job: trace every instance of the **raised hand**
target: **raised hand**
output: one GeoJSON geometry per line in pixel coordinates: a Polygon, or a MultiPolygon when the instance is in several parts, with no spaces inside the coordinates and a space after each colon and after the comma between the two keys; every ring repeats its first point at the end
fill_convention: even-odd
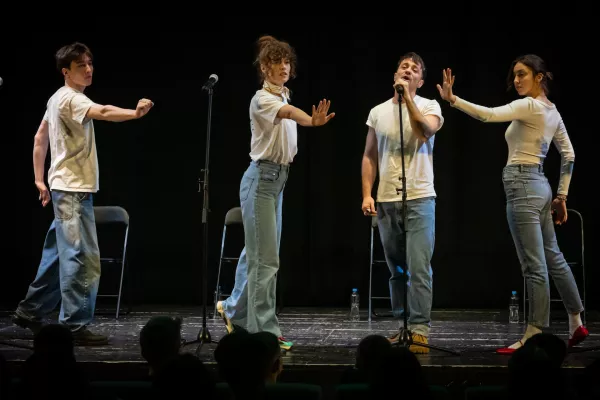
{"type": "Polygon", "coordinates": [[[452,74],[451,69],[447,68],[446,70],[443,70],[443,87],[438,84],[436,85],[441,97],[445,100],[453,104],[456,100],[456,96],[453,95],[452,88],[455,78],[452,74]]]}
{"type": "Polygon", "coordinates": [[[136,108],[136,118],[140,118],[146,115],[153,106],[154,104],[153,102],[147,99],[144,98],[140,100],[139,101],[136,108]]]}
{"type": "Polygon", "coordinates": [[[318,107],[312,106],[312,126],[320,126],[326,124],[329,120],[335,116],[335,113],[327,114],[330,107],[330,101],[324,99],[319,102],[318,107]]]}

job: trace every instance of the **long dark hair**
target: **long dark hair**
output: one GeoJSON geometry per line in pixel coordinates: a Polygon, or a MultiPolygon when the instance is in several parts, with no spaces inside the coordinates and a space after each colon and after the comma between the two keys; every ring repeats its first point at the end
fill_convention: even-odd
{"type": "Polygon", "coordinates": [[[545,61],[540,57],[534,54],[530,54],[517,57],[512,63],[509,70],[507,78],[507,90],[509,90],[513,87],[514,83],[514,66],[519,62],[525,65],[531,69],[533,73],[534,79],[540,72],[543,76],[542,77],[541,85],[546,95],[550,94],[549,93],[549,81],[553,79],[553,74],[547,70],[545,61]]]}

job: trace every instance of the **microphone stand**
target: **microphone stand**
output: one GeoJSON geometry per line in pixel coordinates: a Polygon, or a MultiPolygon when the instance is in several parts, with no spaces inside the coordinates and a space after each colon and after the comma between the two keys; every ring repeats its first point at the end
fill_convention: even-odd
{"type": "Polygon", "coordinates": [[[402,106],[402,97],[404,93],[404,87],[397,85],[394,87],[399,95],[398,99],[399,111],[401,154],[402,174],[401,178],[402,184],[402,189],[397,189],[397,191],[402,191],[402,221],[404,228],[404,233],[403,237],[405,253],[405,267],[402,272],[404,285],[403,296],[403,326],[399,328],[399,338],[397,344],[408,348],[412,345],[443,351],[459,356],[461,354],[455,351],[432,345],[413,341],[412,332],[408,329],[407,308],[408,303],[407,294],[408,290],[407,279],[408,264],[407,257],[407,227],[408,223],[407,218],[407,199],[406,180],[404,156],[404,138],[403,129],[402,106]]]}
{"type": "Polygon", "coordinates": [[[203,177],[199,179],[199,192],[203,191],[202,221],[203,227],[203,233],[202,254],[203,258],[201,275],[203,302],[202,326],[195,340],[188,342],[184,340],[183,346],[199,343],[196,352],[196,356],[199,356],[202,346],[206,343],[219,343],[212,340],[211,335],[207,327],[207,275],[208,253],[208,226],[209,198],[209,166],[210,144],[211,121],[212,111],[212,102],[213,90],[212,85],[205,85],[202,89],[208,91],[208,110],[207,125],[206,144],[205,167],[201,170],[203,177]]]}

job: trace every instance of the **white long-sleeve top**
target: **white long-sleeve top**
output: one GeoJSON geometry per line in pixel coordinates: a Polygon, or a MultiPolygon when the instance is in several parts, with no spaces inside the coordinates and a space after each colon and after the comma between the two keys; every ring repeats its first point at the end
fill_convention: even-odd
{"type": "Polygon", "coordinates": [[[456,101],[452,106],[483,122],[511,122],[505,133],[505,138],[509,149],[507,165],[518,164],[532,164],[543,165],[551,142],[555,144],[561,156],[561,168],[559,184],[557,193],[567,195],[571,179],[575,156],[573,148],[561,116],[555,105],[549,105],[542,101],[529,97],[522,98],[502,106],[491,108],[481,106],[469,102],[456,96],[456,101]]]}

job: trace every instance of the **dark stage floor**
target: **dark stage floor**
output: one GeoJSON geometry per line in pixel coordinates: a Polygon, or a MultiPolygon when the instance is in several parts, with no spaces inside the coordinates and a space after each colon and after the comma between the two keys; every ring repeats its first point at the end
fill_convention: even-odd
{"type": "MultiPolygon", "coordinates": [[[[356,347],[361,339],[370,334],[391,335],[398,329],[398,322],[388,318],[376,318],[369,324],[364,313],[360,322],[353,323],[347,320],[347,310],[314,308],[310,309],[286,308],[278,315],[284,335],[296,344],[284,357],[285,370],[300,372],[331,370],[341,371],[354,363],[356,347]]],[[[494,354],[494,349],[513,343],[522,335],[523,325],[508,324],[507,312],[488,310],[434,310],[430,344],[447,348],[460,352],[459,357],[434,349],[427,355],[417,356],[430,374],[445,374],[444,380],[449,379],[448,370],[453,368],[462,375],[468,371],[481,375],[494,370],[505,370],[509,357],[494,354]]],[[[109,346],[80,348],[76,350],[78,359],[101,373],[105,378],[114,379],[124,373],[136,375],[134,371],[137,366],[141,377],[145,374],[145,363],[141,356],[138,342],[140,329],[154,315],[183,316],[183,336],[185,340],[194,340],[202,325],[201,309],[179,308],[140,307],[115,321],[114,317],[98,316],[93,328],[110,336],[111,342],[109,346]]],[[[13,325],[5,315],[0,321],[0,349],[9,362],[15,365],[29,356],[31,351],[20,346],[32,346],[31,333],[13,325]]],[[[600,357],[600,313],[588,312],[587,325],[591,335],[582,345],[569,354],[565,363],[565,368],[583,368],[600,357]],[[595,350],[580,352],[589,348],[595,350]]],[[[207,325],[213,340],[219,340],[226,332],[221,320],[208,318],[207,325]]],[[[567,320],[553,320],[551,330],[567,341],[567,320]]],[[[214,363],[212,355],[216,344],[203,346],[198,356],[208,363],[214,363]]],[[[184,346],[185,351],[196,352],[197,345],[184,346]]]]}

